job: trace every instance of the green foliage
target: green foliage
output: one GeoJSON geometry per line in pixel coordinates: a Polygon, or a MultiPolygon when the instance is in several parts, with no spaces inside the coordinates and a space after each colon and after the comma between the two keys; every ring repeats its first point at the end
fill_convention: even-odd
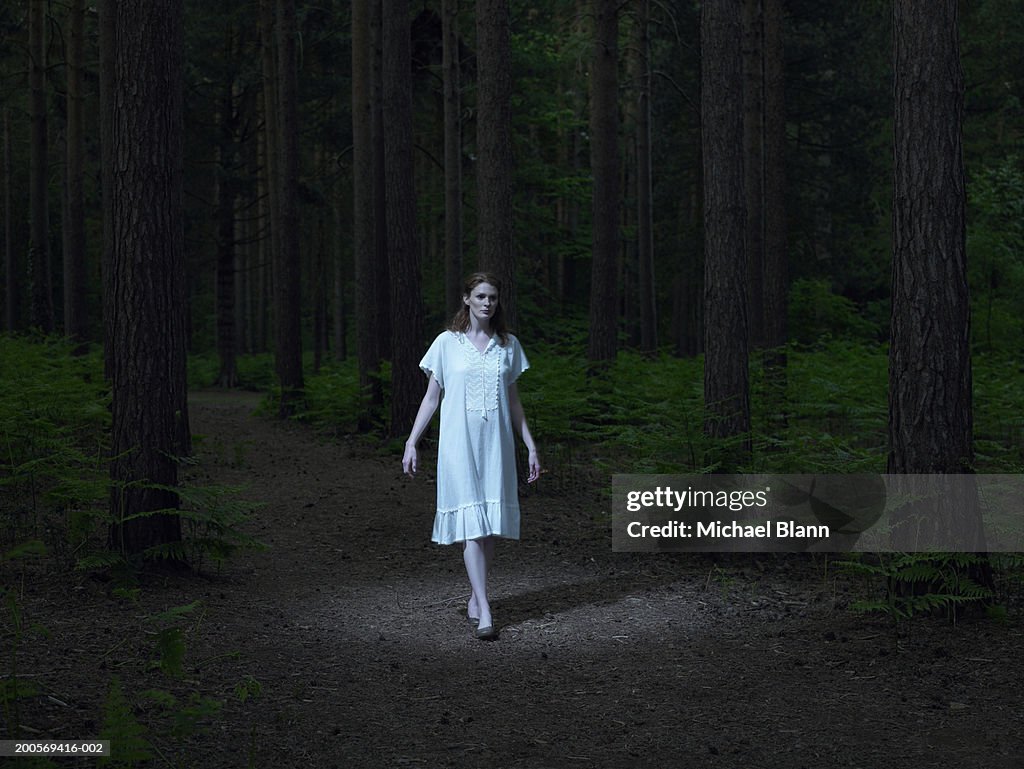
{"type": "Polygon", "coordinates": [[[805,344],[813,344],[828,338],[841,338],[865,340],[877,339],[881,330],[861,316],[855,303],[848,298],[833,293],[829,281],[822,279],[797,279],[791,286],[789,301],[789,324],[791,337],[794,341],[805,344]]]}
{"type": "Polygon", "coordinates": [[[987,351],[1000,351],[1018,354],[1024,347],[1024,231],[1024,174],[1018,157],[1012,156],[1001,163],[984,169],[974,175],[968,188],[970,209],[968,236],[968,262],[973,315],[972,335],[975,347],[987,351]]]}
{"type": "Polygon", "coordinates": [[[839,566],[853,573],[884,580],[886,587],[883,599],[862,600],[852,604],[855,611],[883,613],[897,623],[919,614],[943,610],[952,622],[963,605],[991,601],[993,592],[970,576],[970,572],[988,566],[986,556],[973,553],[898,553],[891,556],[879,553],[877,564],[866,562],[860,558],[838,562],[839,566]]]}
{"type": "Polygon", "coordinates": [[[40,637],[48,636],[48,630],[35,623],[27,625],[18,593],[12,581],[7,579],[5,571],[8,564],[45,554],[45,546],[42,542],[35,540],[26,542],[0,554],[0,591],[1,617],[0,626],[10,641],[3,646],[6,674],[0,684],[0,702],[7,727],[7,734],[12,737],[20,736],[20,700],[37,695],[35,685],[19,677],[19,650],[30,633],[40,637]]]}
{"type": "Polygon", "coordinates": [[[118,678],[114,677],[111,682],[104,710],[103,723],[100,732],[100,738],[110,742],[110,756],[99,759],[98,766],[114,769],[130,769],[139,763],[153,758],[152,747],[147,737],[147,730],[138,720],[118,678]]]}

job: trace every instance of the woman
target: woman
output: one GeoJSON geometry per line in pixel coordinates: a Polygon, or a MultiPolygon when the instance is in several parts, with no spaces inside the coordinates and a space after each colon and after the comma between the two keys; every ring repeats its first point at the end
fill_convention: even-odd
{"type": "Polygon", "coordinates": [[[427,390],[417,414],[403,457],[403,470],[411,476],[417,471],[419,440],[441,402],[441,423],[438,449],[437,504],[432,540],[440,544],[463,543],[464,561],[472,590],[467,609],[470,621],[478,625],[475,636],[489,641],[497,636],[487,595],[486,577],[497,537],[518,539],[520,521],[513,428],[519,432],[529,452],[529,483],[541,475],[537,449],[529,431],[515,381],[530,366],[516,337],[507,331],[499,299],[499,280],[487,273],[474,273],[464,283],[463,306],[450,322],[449,328],[435,339],[419,365],[429,377],[427,390]]]}

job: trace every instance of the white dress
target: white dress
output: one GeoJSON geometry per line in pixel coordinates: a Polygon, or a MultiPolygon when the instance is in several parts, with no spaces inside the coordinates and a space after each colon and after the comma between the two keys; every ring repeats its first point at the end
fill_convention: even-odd
{"type": "Polygon", "coordinates": [[[497,335],[493,335],[484,351],[480,352],[462,332],[445,331],[436,338],[419,364],[426,374],[435,378],[443,391],[437,469],[437,505],[432,540],[440,544],[450,544],[491,535],[519,539],[520,519],[514,437],[507,389],[530,366],[518,341],[511,333],[505,346],[501,346],[497,335]]]}

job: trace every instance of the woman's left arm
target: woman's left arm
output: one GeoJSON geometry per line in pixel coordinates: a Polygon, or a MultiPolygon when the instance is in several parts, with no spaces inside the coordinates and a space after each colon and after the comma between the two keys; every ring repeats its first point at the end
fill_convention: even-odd
{"type": "Polygon", "coordinates": [[[539,478],[541,471],[537,449],[528,427],[524,411],[519,397],[516,382],[508,386],[508,392],[511,416],[513,426],[520,434],[529,452],[529,473],[528,482],[532,482],[539,478]]]}

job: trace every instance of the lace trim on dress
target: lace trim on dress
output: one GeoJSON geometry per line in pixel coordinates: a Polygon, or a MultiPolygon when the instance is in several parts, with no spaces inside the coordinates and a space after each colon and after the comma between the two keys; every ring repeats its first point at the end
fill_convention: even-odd
{"type": "Polygon", "coordinates": [[[482,353],[466,338],[465,334],[460,333],[458,337],[464,351],[469,368],[466,383],[466,410],[470,412],[479,412],[483,418],[487,419],[487,413],[498,409],[502,362],[504,350],[492,338],[482,353]]]}

